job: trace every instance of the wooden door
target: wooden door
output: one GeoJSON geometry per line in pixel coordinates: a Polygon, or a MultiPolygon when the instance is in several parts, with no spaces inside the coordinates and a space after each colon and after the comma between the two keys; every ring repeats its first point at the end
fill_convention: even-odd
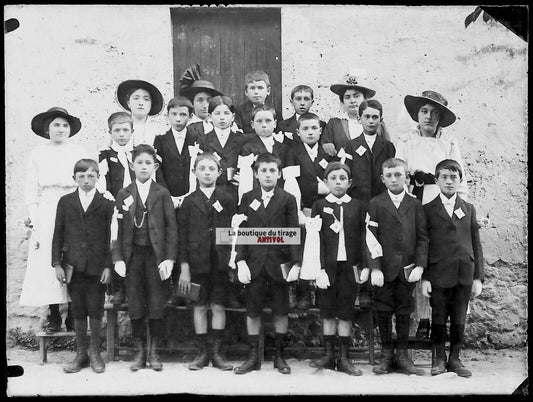
{"type": "Polygon", "coordinates": [[[211,81],[217,89],[232,99],[236,105],[245,101],[244,88],[244,78],[246,73],[256,70],[263,70],[269,75],[271,86],[271,93],[266,102],[282,111],[281,87],[281,17],[280,8],[238,8],[191,7],[187,8],[170,8],[171,13],[174,73],[174,94],[179,95],[179,79],[186,68],[197,63],[201,66],[203,79],[211,81]]]}

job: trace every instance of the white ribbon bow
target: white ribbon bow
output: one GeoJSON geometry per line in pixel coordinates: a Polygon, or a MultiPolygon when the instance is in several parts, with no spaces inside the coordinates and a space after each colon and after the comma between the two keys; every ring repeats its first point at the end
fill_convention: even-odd
{"type": "Polygon", "coordinates": [[[320,237],[319,232],[322,225],[322,218],[318,215],[312,218],[307,218],[305,222],[306,236],[302,261],[302,265],[300,273],[300,278],[307,280],[316,280],[320,275],[321,270],[320,255],[320,237]]]}
{"type": "Polygon", "coordinates": [[[243,194],[252,190],[253,188],[253,172],[252,165],[257,157],[257,156],[253,154],[249,154],[248,156],[239,156],[237,166],[239,170],[239,183],[238,190],[239,200],[239,205],[243,194]]]}

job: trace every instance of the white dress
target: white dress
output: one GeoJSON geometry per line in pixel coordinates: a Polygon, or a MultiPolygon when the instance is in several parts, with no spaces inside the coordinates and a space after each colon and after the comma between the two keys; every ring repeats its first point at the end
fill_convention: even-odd
{"type": "Polygon", "coordinates": [[[59,284],[55,276],[55,271],[51,264],[51,256],[52,242],[57,205],[60,197],[75,190],[77,186],[73,178],[73,166],[79,159],[92,157],[82,146],[65,143],[60,145],[53,145],[49,144],[36,147],[31,152],[29,156],[25,188],[25,203],[30,212],[30,217],[35,230],[30,240],[26,271],[19,303],[24,306],[42,306],[52,304],[59,304],[68,302],[69,298],[66,285],[59,284]],[[37,242],[39,243],[39,248],[35,248],[37,242]]]}

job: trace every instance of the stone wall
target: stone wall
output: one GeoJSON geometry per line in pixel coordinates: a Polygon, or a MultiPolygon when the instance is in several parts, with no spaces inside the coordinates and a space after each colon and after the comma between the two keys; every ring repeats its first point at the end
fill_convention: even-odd
{"type": "MultiPolygon", "coordinates": [[[[393,139],[413,125],[402,103],[406,94],[418,94],[425,89],[432,89],[446,95],[459,120],[446,130],[458,138],[467,169],[470,198],[484,222],[481,232],[487,277],[482,295],[472,303],[467,332],[472,345],[502,347],[522,345],[526,342],[527,320],[527,70],[528,44],[497,23],[485,24],[480,20],[465,29],[463,20],[476,7],[326,6],[282,6],[282,49],[284,117],[290,116],[289,92],[296,84],[307,84],[316,89],[314,109],[325,121],[339,112],[338,98],[328,89],[344,72],[364,69],[384,108],[384,116],[393,139]]],[[[7,302],[8,328],[36,329],[38,322],[38,310],[17,305],[24,273],[27,243],[23,241],[21,223],[26,215],[23,203],[23,184],[26,173],[26,155],[31,148],[46,141],[30,132],[31,117],[52,106],[63,106],[81,119],[84,128],[72,140],[95,152],[106,140],[106,120],[110,113],[121,110],[113,94],[118,83],[129,78],[147,79],[160,88],[166,101],[171,98],[173,85],[170,13],[166,6],[33,6],[5,6],[5,19],[18,18],[21,27],[5,36],[6,164],[7,302]]],[[[165,125],[164,116],[158,116],[161,126],[165,125]]]]}

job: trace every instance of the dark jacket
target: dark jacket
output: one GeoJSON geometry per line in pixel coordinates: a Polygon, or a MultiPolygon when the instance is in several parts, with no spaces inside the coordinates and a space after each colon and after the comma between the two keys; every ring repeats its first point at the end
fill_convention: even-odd
{"type": "Polygon", "coordinates": [[[111,148],[106,148],[108,149],[101,150],[99,154],[99,163],[106,159],[108,167],[108,171],[105,176],[106,184],[106,190],[108,191],[116,198],[119,190],[123,188],[124,178],[125,173],[130,175],[131,182],[135,180],[135,174],[128,166],[124,167],[119,160],[117,151],[111,148]]]}
{"type": "Polygon", "coordinates": [[[433,286],[444,288],[454,287],[458,284],[467,286],[472,284],[474,279],[484,280],[483,256],[476,214],[474,206],[457,196],[453,211],[461,210],[464,215],[460,219],[455,212],[449,217],[439,195],[434,200],[423,206],[426,215],[429,243],[429,259],[427,268],[424,272],[423,279],[429,280],[433,286]]]}
{"type": "Polygon", "coordinates": [[[366,246],[369,269],[379,269],[383,272],[385,282],[392,282],[399,274],[401,280],[407,283],[403,268],[412,263],[423,268],[427,267],[428,249],[428,240],[425,216],[421,202],[406,193],[399,207],[397,210],[387,191],[370,200],[369,206],[369,225],[366,229],[371,231],[381,245],[384,256],[373,259],[368,248],[366,246]]]}
{"type": "Polygon", "coordinates": [[[84,212],[77,190],[60,198],[58,203],[52,245],[52,266],[59,265],[63,262],[72,265],[75,270],[91,276],[100,276],[104,268],[112,268],[110,248],[110,226],[113,213],[113,202],[107,200],[97,190],[86,212],[84,212]]]}
{"type": "MultiPolygon", "coordinates": [[[[298,126],[297,115],[296,113],[289,118],[284,120],[278,121],[277,127],[275,131],[277,132],[281,131],[285,133],[285,132],[289,132],[293,133],[293,138],[292,140],[285,135],[284,143],[290,147],[295,144],[302,144],[301,140],[297,133],[298,126]]],[[[326,123],[320,119],[319,123],[322,130],[324,130],[326,123]]]]}

